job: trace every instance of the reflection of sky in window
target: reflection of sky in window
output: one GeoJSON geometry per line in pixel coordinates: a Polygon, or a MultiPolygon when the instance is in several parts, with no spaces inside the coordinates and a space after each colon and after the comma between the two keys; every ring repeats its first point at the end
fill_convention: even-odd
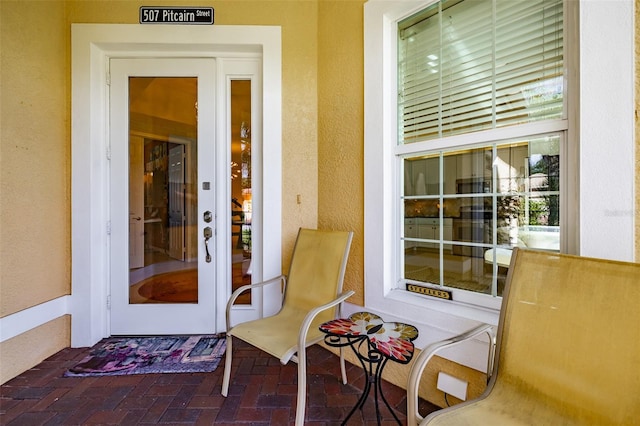
{"type": "Polygon", "coordinates": [[[540,154],[531,154],[529,162],[530,167],[535,167],[541,160],[542,162],[543,156],[540,154]]]}
{"type": "Polygon", "coordinates": [[[563,81],[562,77],[556,77],[554,78],[547,79],[530,84],[523,87],[522,90],[526,105],[529,106],[546,103],[552,101],[562,98],[563,90],[563,81]]]}

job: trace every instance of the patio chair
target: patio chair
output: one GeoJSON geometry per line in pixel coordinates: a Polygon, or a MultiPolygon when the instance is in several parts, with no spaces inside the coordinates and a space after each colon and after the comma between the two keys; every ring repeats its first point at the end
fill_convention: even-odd
{"type": "Polygon", "coordinates": [[[640,294],[640,264],[589,258],[516,248],[513,252],[498,326],[496,356],[490,381],[484,393],[478,398],[432,413],[423,419],[417,411],[418,385],[422,372],[434,352],[446,346],[435,344],[421,352],[412,368],[408,384],[408,425],[527,425],[583,424],[590,425],[637,424],[640,414],[640,294]]]}
{"type": "MultiPolygon", "coordinates": [[[[306,348],[323,340],[324,335],[319,329],[319,325],[339,316],[341,304],[356,292],[350,291],[341,294],[344,276],[353,232],[300,229],[295,243],[288,275],[282,275],[264,282],[243,286],[235,291],[228,302],[226,311],[227,325],[226,341],[227,345],[225,367],[222,388],[222,395],[227,397],[232,363],[232,338],[236,337],[279,359],[283,366],[291,360],[298,363],[298,388],[295,424],[300,426],[304,423],[306,399],[306,348]],[[281,310],[275,315],[234,325],[230,321],[230,312],[236,298],[245,291],[269,284],[283,285],[283,301],[281,310]]],[[[347,383],[346,373],[342,349],[339,356],[343,383],[347,383]]]]}

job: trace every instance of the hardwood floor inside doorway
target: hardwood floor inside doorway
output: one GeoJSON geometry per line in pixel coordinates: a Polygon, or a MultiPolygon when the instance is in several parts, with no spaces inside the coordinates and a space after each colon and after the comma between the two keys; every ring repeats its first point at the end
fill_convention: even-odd
{"type": "MultiPolygon", "coordinates": [[[[145,254],[145,267],[131,272],[129,292],[130,303],[137,304],[164,303],[198,303],[198,273],[196,264],[179,261],[171,258],[165,254],[154,251],[150,251],[145,254]]],[[[246,272],[246,261],[241,255],[235,256],[232,266],[232,291],[243,285],[251,283],[251,275],[246,272]],[[241,261],[235,261],[237,257],[241,261]]],[[[246,292],[237,299],[236,304],[251,304],[251,292],[246,292]]]]}

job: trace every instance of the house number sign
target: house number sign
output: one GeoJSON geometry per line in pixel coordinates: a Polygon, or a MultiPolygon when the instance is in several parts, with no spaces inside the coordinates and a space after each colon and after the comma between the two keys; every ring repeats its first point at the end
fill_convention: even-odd
{"type": "Polygon", "coordinates": [[[140,24],[170,24],[203,25],[210,25],[214,23],[214,9],[211,7],[148,7],[142,6],[139,12],[139,20],[140,24]]]}

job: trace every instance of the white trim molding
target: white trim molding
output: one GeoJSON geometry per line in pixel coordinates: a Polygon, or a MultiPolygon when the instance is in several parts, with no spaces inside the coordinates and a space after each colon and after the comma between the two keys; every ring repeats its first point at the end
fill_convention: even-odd
{"type": "MultiPolygon", "coordinates": [[[[573,221],[577,231],[576,241],[571,243],[572,250],[581,255],[629,261],[634,260],[634,204],[635,200],[634,77],[634,2],[630,0],[607,2],[595,0],[573,2],[567,19],[579,21],[574,34],[570,35],[578,47],[578,71],[572,77],[579,87],[579,111],[574,115],[579,117],[574,125],[579,134],[571,137],[580,142],[569,169],[577,171],[568,179],[577,199],[578,211],[567,212],[568,220],[573,221]]],[[[393,246],[397,240],[399,218],[394,209],[393,191],[399,184],[391,161],[396,131],[395,86],[396,60],[394,39],[396,21],[430,4],[435,0],[408,0],[404,1],[370,0],[364,4],[364,101],[365,107],[364,126],[365,139],[364,156],[365,183],[364,192],[364,250],[365,308],[379,314],[386,320],[396,320],[416,325],[423,339],[417,342],[418,347],[428,344],[434,334],[458,334],[471,328],[479,322],[497,325],[501,299],[497,298],[483,307],[447,301],[433,300],[396,289],[396,262],[393,246]]],[[[454,358],[474,355],[458,351],[454,358]]]]}
{"type": "MultiPolygon", "coordinates": [[[[71,45],[72,76],[71,153],[72,203],[72,294],[69,300],[69,310],[72,315],[71,330],[71,347],[90,346],[110,334],[108,305],[110,284],[109,269],[109,223],[108,106],[109,96],[107,67],[109,58],[172,57],[180,58],[201,57],[223,58],[261,55],[262,59],[263,97],[263,131],[262,140],[266,148],[262,154],[262,165],[256,165],[257,169],[263,167],[262,188],[269,188],[269,196],[262,200],[262,216],[253,223],[263,231],[261,237],[254,247],[263,256],[252,265],[258,276],[275,276],[281,274],[281,223],[282,199],[281,188],[282,80],[281,59],[282,55],[281,28],[277,26],[181,26],[165,25],[143,26],[132,24],[72,24],[71,45]]],[[[264,292],[262,310],[270,312],[279,300],[279,295],[264,292]]],[[[225,328],[224,322],[215,326],[225,328]]]]}
{"type": "Polygon", "coordinates": [[[0,343],[10,339],[70,313],[69,308],[70,296],[63,296],[52,300],[1,318],[0,319],[0,343]]]}

